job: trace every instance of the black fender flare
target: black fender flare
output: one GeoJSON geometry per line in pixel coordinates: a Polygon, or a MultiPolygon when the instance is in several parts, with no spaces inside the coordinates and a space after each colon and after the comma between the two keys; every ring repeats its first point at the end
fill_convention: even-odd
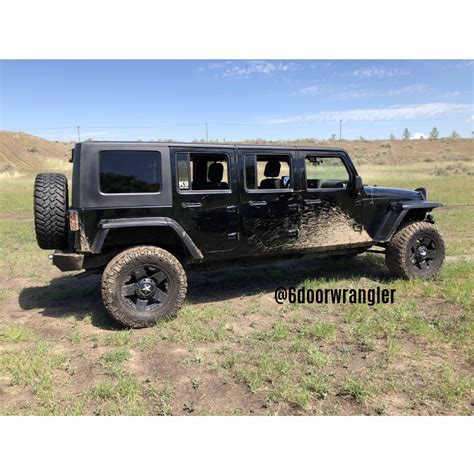
{"type": "MultiPolygon", "coordinates": [[[[420,209],[428,212],[443,205],[441,203],[423,200],[419,201],[401,201],[390,204],[389,208],[387,211],[383,220],[380,224],[373,238],[374,242],[389,242],[391,239],[410,210],[420,209]]],[[[431,220],[430,222],[435,222],[431,220]]]]}
{"type": "Polygon", "coordinates": [[[98,229],[91,246],[91,252],[97,254],[101,252],[104,243],[110,229],[132,227],[167,227],[172,229],[188,250],[194,260],[203,260],[203,254],[185,230],[173,219],[164,217],[147,217],[143,218],[131,218],[105,219],[101,220],[98,225],[98,229]]]}

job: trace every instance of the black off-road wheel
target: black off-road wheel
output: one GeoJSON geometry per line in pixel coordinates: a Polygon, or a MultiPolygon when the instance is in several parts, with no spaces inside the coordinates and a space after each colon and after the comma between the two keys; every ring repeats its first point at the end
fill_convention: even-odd
{"type": "Polygon", "coordinates": [[[179,261],[171,254],[165,250],[154,246],[139,246],[125,250],[113,258],[108,264],[103,272],[101,288],[103,302],[110,316],[126,327],[135,328],[150,327],[158,321],[170,318],[178,311],[184,301],[187,290],[187,280],[185,270],[179,261]]]}
{"type": "Polygon", "coordinates": [[[68,222],[67,218],[68,198],[68,185],[66,175],[55,173],[41,173],[36,176],[34,187],[34,223],[37,242],[40,248],[45,249],[63,249],[68,247],[68,222]]]}
{"type": "Polygon", "coordinates": [[[386,264],[393,276],[397,277],[406,278],[418,277],[425,279],[431,279],[436,276],[443,263],[445,256],[445,244],[441,235],[437,229],[433,224],[426,222],[415,222],[407,225],[398,230],[387,245],[386,256],[386,264]]]}

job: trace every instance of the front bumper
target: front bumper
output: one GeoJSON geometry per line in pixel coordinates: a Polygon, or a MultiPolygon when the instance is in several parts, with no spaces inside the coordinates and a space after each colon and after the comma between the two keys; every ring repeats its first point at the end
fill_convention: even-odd
{"type": "Polygon", "coordinates": [[[52,255],[52,263],[59,269],[64,272],[67,271],[77,271],[83,269],[84,265],[84,255],[75,253],[67,253],[56,249],[52,255]]]}

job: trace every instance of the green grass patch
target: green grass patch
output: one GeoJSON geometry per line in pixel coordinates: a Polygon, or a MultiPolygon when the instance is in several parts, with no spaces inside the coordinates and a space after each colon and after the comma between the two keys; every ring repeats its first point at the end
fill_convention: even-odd
{"type": "Polygon", "coordinates": [[[2,338],[5,342],[10,342],[14,343],[31,341],[36,339],[35,333],[28,328],[22,325],[18,324],[14,324],[9,326],[3,331],[2,338]]]}
{"type": "Polygon", "coordinates": [[[54,385],[54,374],[57,369],[64,368],[70,359],[64,354],[55,352],[51,343],[39,342],[34,348],[18,352],[8,352],[1,355],[0,362],[0,375],[8,377],[11,384],[28,387],[35,396],[41,401],[46,402],[52,398],[52,393],[54,385]]]}

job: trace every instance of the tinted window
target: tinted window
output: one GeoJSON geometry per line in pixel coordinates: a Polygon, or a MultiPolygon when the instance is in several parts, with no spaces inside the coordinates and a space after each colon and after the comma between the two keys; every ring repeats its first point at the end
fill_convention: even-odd
{"type": "Polygon", "coordinates": [[[161,153],[153,151],[104,151],[100,153],[100,185],[102,193],[156,193],[160,191],[161,187],[161,153]]]}

